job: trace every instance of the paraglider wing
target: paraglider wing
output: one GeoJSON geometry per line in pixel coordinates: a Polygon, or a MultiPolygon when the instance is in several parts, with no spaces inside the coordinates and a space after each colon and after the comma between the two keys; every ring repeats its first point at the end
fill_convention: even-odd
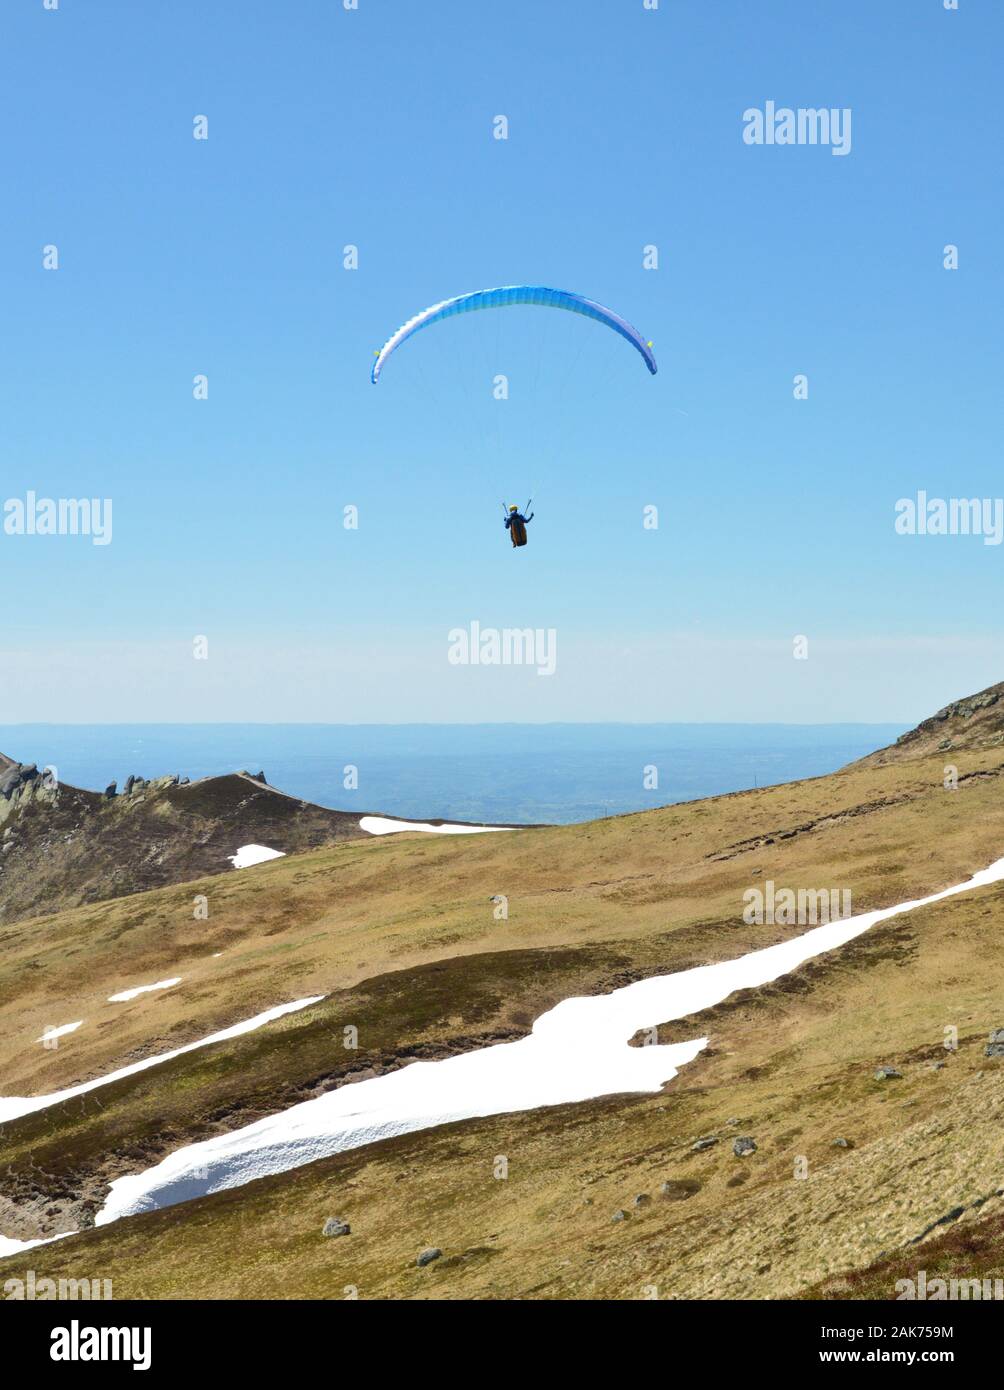
{"type": "Polygon", "coordinates": [[[377,354],[371,370],[371,380],[375,385],[387,360],[399,346],[420,329],[454,315],[475,310],[518,305],[535,305],[562,309],[584,315],[608,326],[632,344],[641,355],[652,374],[658,372],[651,346],[631,324],[610,309],[575,293],[546,287],[524,285],[486,289],[445,300],[426,309],[401,326],[377,354]]]}

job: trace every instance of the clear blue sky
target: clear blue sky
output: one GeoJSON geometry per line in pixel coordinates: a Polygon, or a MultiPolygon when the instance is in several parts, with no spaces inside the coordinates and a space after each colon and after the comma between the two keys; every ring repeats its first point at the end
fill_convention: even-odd
{"type": "Polygon", "coordinates": [[[114,541],[0,535],[4,665],[0,721],[53,720],[911,719],[1002,676],[1002,545],[894,534],[894,503],[902,496],[1001,496],[1003,244],[1000,107],[1004,11],[998,0],[812,0],[662,0],[654,13],[637,0],[517,0],[500,7],[455,0],[361,0],[355,12],[335,0],[174,0],[164,3],[7,0],[0,23],[0,306],[0,497],[111,497],[114,541]],[[574,316],[526,308],[437,325],[402,348],[373,388],[372,351],[418,309],[456,292],[522,281],[559,285],[612,305],[655,342],[658,377],[618,337],[574,316]],[[557,629],[558,674],[449,666],[446,633],[470,623],[557,629]],[[742,112],[765,104],[852,109],[852,152],[743,144],[742,112]],[[523,502],[535,490],[528,549],[513,554],[502,531],[500,500],[523,502]],[[491,399],[493,372],[510,374],[511,400],[491,399]],[[360,507],[359,532],[341,528],[344,504],[360,507]],[[642,531],[644,505],[660,507],[659,531],[642,531]],[[809,661],[792,661],[794,635],[810,637],[809,661]],[[942,269],[944,244],[959,245],[960,270],[942,269]],[[209,636],[210,660],[192,661],[194,635],[209,636]],[[44,245],[59,246],[60,270],[42,270],[44,245]],[[192,400],[192,378],[207,373],[209,400],[192,400]],[[359,246],[360,269],[342,269],[345,244],[359,246]],[[491,138],[495,115],[509,117],[509,141],[491,138]],[[808,375],[809,400],[793,400],[792,378],[808,375]],[[641,250],[654,242],[661,266],[646,272],[641,250]],[[195,116],[208,116],[209,140],[191,138],[195,116]]]}

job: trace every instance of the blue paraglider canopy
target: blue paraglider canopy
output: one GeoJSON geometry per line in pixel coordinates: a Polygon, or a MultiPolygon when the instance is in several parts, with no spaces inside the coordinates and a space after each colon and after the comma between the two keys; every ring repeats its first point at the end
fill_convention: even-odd
{"type": "Polygon", "coordinates": [[[609,327],[626,339],[642,356],[650,372],[655,375],[657,368],[651,344],[626,320],[607,307],[572,292],[538,286],[520,285],[481,290],[444,300],[425,309],[402,325],[377,353],[371,372],[371,380],[376,385],[385,362],[399,346],[420,329],[455,315],[475,310],[520,305],[532,305],[562,309],[589,317],[609,327]]]}

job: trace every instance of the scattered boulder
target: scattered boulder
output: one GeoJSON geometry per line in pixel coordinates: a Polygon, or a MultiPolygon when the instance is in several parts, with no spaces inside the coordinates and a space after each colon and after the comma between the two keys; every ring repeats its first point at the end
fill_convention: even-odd
{"type": "Polygon", "coordinates": [[[988,1057],[997,1057],[1004,1056],[1004,1028],[998,1028],[991,1031],[988,1044],[985,1049],[985,1055],[988,1057]]]}
{"type": "Polygon", "coordinates": [[[434,1247],[430,1247],[423,1250],[419,1255],[416,1262],[419,1268],[425,1267],[441,1257],[442,1253],[441,1249],[434,1247]]]}
{"type": "Polygon", "coordinates": [[[692,1151],[699,1152],[709,1149],[718,1143],[717,1137],[711,1136],[708,1136],[697,1139],[692,1146],[692,1151]]]}
{"type": "Polygon", "coordinates": [[[736,1138],[733,1144],[733,1151],[736,1157],[744,1157],[757,1151],[757,1146],[753,1138],[748,1136],[744,1136],[736,1138]]]}
{"type": "Polygon", "coordinates": [[[833,1140],[831,1144],[832,1147],[836,1147],[844,1149],[848,1149],[852,1147],[850,1143],[846,1138],[838,1137],[833,1140]]]}
{"type": "Polygon", "coordinates": [[[105,789],[103,795],[106,800],[110,800],[115,798],[117,794],[117,782],[113,780],[105,789]]]}
{"type": "Polygon", "coordinates": [[[687,1200],[701,1190],[702,1185],[700,1181],[692,1179],[667,1180],[660,1185],[660,1193],[668,1200],[687,1200]]]}
{"type": "Polygon", "coordinates": [[[647,1194],[642,1193],[637,1195],[634,1199],[634,1207],[644,1207],[651,1204],[651,1197],[647,1194]]]}
{"type": "Polygon", "coordinates": [[[337,1218],[333,1217],[326,1220],[322,1232],[323,1237],[335,1237],[347,1235],[351,1233],[350,1225],[341,1218],[337,1218]]]}
{"type": "Polygon", "coordinates": [[[612,1222],[622,1222],[627,1220],[627,1214],[623,1209],[619,1209],[614,1212],[612,1218],[611,1217],[612,1222]]]}
{"type": "Polygon", "coordinates": [[[874,1075],[876,1080],[901,1079],[903,1073],[891,1066],[882,1066],[877,1069],[874,1075]]]}

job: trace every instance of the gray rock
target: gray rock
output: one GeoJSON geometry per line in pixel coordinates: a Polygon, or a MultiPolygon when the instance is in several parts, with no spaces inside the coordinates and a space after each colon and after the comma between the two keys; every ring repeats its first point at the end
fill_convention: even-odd
{"type": "Polygon", "coordinates": [[[633,1203],[635,1207],[643,1207],[651,1204],[651,1197],[647,1194],[642,1193],[636,1196],[633,1203]]]}
{"type": "Polygon", "coordinates": [[[902,1073],[894,1067],[888,1066],[882,1066],[877,1069],[874,1075],[875,1080],[901,1079],[902,1073]]]}
{"type": "Polygon", "coordinates": [[[326,1220],[321,1234],[326,1237],[334,1237],[347,1235],[351,1233],[350,1225],[341,1218],[330,1218],[326,1220]]]}
{"type": "Polygon", "coordinates": [[[849,1149],[851,1146],[848,1140],[842,1137],[838,1137],[832,1141],[831,1146],[845,1149],[849,1149]]]}
{"type": "Polygon", "coordinates": [[[999,1057],[1004,1056],[1004,1028],[999,1028],[991,1031],[988,1044],[985,1049],[985,1055],[988,1057],[999,1057]]]}
{"type": "Polygon", "coordinates": [[[701,1190],[702,1184],[694,1179],[665,1180],[660,1186],[660,1191],[665,1200],[678,1201],[688,1200],[701,1190]]]}
{"type": "Polygon", "coordinates": [[[106,788],[104,792],[104,799],[114,799],[117,794],[117,781],[112,781],[106,788]]]}
{"type": "Polygon", "coordinates": [[[613,1213],[611,1220],[614,1222],[622,1222],[627,1220],[627,1214],[623,1209],[619,1209],[613,1213]]]}
{"type": "Polygon", "coordinates": [[[744,1136],[735,1139],[733,1145],[733,1151],[736,1157],[743,1157],[756,1152],[757,1146],[752,1137],[744,1136]]]}
{"type": "Polygon", "coordinates": [[[430,1247],[423,1250],[419,1255],[416,1262],[419,1267],[425,1267],[441,1257],[442,1251],[438,1248],[430,1247]]]}
{"type": "Polygon", "coordinates": [[[709,1149],[718,1143],[717,1137],[711,1136],[708,1136],[697,1139],[691,1147],[692,1151],[699,1152],[709,1149]]]}
{"type": "Polygon", "coordinates": [[[36,764],[18,764],[8,770],[0,780],[0,794],[8,801],[23,789],[29,786],[40,778],[36,764]]]}

